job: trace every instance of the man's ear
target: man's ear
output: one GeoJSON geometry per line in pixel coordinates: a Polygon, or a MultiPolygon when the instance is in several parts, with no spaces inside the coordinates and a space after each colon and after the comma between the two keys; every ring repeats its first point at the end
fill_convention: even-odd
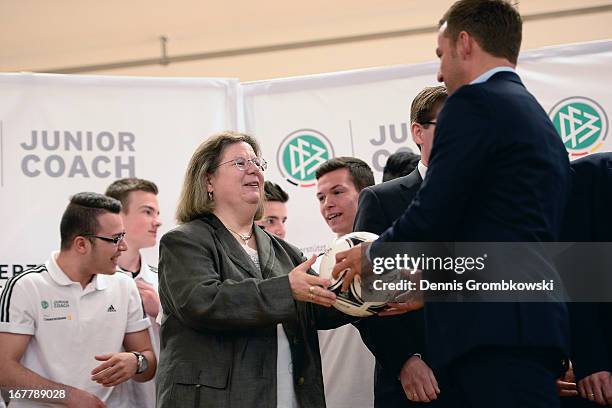
{"type": "Polygon", "coordinates": [[[414,121],[411,125],[411,132],[414,143],[420,146],[423,144],[423,138],[422,134],[423,130],[423,126],[415,122],[414,121]]]}
{"type": "Polygon", "coordinates": [[[465,31],[461,31],[458,36],[455,44],[456,48],[456,52],[457,52],[461,59],[465,60],[474,52],[473,48],[475,44],[475,38],[465,31]]]}
{"type": "Polygon", "coordinates": [[[84,254],[88,251],[92,244],[86,237],[80,236],[78,236],[73,239],[72,248],[80,254],[84,254]]]}

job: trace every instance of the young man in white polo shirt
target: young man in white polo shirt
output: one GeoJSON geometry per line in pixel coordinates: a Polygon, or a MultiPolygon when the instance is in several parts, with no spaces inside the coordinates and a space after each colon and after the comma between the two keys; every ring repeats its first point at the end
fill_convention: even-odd
{"type": "MultiPolygon", "coordinates": [[[[374,357],[362,341],[359,331],[352,325],[346,325],[336,329],[318,332],[326,402],[327,408],[371,408],[374,404],[374,357]]],[[[330,229],[338,238],[351,232],[356,214],[359,194],[362,189],[375,183],[371,168],[363,161],[353,157],[337,157],[322,163],[316,171],[317,186],[316,197],[319,202],[320,212],[330,229]]]]}
{"type": "MultiPolygon", "coordinates": [[[[155,321],[161,310],[161,305],[158,293],[158,280],[157,267],[147,264],[140,253],[141,249],[156,246],[158,229],[161,225],[159,206],[157,198],[158,190],[156,184],[148,180],[136,178],[125,178],[114,181],[107,189],[105,194],[120,201],[122,205],[121,217],[126,230],[125,240],[129,246],[118,260],[119,271],[134,279],[140,293],[145,311],[151,322],[149,333],[155,354],[159,357],[160,343],[160,324],[155,321]]],[[[155,408],[155,380],[142,383],[130,380],[120,386],[127,389],[131,402],[131,407],[138,408],[155,408]]]]}
{"type": "Polygon", "coordinates": [[[7,391],[11,400],[9,407],[36,407],[56,404],[71,407],[129,407],[128,399],[116,390],[115,386],[128,380],[147,381],[155,375],[156,361],[147,330],[150,324],[143,311],[141,301],[135,283],[123,274],[116,274],[118,258],[127,248],[123,238],[125,233],[120,214],[121,205],[117,200],[95,193],[80,193],[73,196],[62,217],[60,228],[61,236],[61,250],[53,253],[45,264],[29,270],[9,280],[0,298],[0,383],[7,391]]]}

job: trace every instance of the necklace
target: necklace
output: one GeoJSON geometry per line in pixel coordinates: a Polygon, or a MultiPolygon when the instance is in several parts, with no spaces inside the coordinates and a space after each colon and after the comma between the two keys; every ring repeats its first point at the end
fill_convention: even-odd
{"type": "Polygon", "coordinates": [[[247,245],[249,241],[253,234],[253,230],[247,235],[243,235],[235,231],[228,227],[226,227],[227,229],[238,236],[244,243],[244,245],[247,245]]]}

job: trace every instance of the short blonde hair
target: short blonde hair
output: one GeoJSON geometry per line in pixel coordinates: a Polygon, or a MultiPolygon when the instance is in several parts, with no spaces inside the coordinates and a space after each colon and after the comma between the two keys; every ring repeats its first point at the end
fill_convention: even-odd
{"type": "MultiPolygon", "coordinates": [[[[176,213],[176,217],[179,224],[188,222],[203,214],[209,213],[214,210],[214,200],[209,200],[206,184],[207,177],[216,171],[226,147],[235,143],[244,142],[252,147],[256,155],[260,157],[260,146],[252,136],[234,131],[225,131],[211,136],[199,145],[190,160],[185,176],[176,213]]],[[[255,215],[255,219],[261,216],[263,209],[263,194],[261,194],[260,204],[255,215]]]]}

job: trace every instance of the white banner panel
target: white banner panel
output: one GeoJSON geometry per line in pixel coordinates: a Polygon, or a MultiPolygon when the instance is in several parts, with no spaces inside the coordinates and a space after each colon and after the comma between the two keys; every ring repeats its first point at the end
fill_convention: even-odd
{"type": "MultiPolygon", "coordinates": [[[[159,202],[164,224],[159,231],[160,235],[174,225],[174,213],[187,163],[196,146],[211,133],[237,127],[237,89],[239,84],[237,79],[167,79],[19,74],[0,74],[0,125],[0,212],[2,219],[2,244],[0,248],[0,288],[4,281],[27,266],[44,262],[52,250],[59,248],[59,221],[70,195],[82,191],[104,192],[107,186],[118,177],[139,177],[154,181],[160,189],[159,202]]],[[[147,261],[157,263],[157,247],[146,251],[147,261]]]]}
{"type": "MultiPolygon", "coordinates": [[[[196,145],[206,136],[223,129],[243,128],[257,137],[270,164],[266,178],[279,183],[290,195],[287,239],[309,253],[320,252],[332,237],[319,212],[315,192],[314,172],[321,161],[345,154],[362,158],[373,167],[378,182],[388,155],[400,149],[418,151],[409,134],[409,110],[412,99],[423,87],[435,85],[438,62],[345,72],[258,82],[240,85],[236,79],[186,79],[0,74],[2,94],[0,101],[0,206],[2,221],[2,248],[0,252],[0,283],[28,265],[40,263],[59,245],[59,219],[70,195],[85,190],[102,192],[117,177],[135,176],[153,180],[161,187],[159,196],[163,221],[162,233],[174,225],[174,212],[186,164],[196,145]]],[[[518,73],[552,118],[573,159],[594,152],[612,151],[609,126],[612,98],[609,85],[612,81],[612,40],[555,47],[522,53],[518,73]]],[[[157,252],[156,248],[146,251],[147,259],[156,263],[157,252]]]]}
{"type": "MultiPolygon", "coordinates": [[[[381,179],[382,169],[389,154],[403,148],[419,152],[411,139],[409,125],[409,110],[412,99],[423,87],[436,85],[437,62],[416,65],[392,67],[250,83],[243,86],[246,130],[256,136],[263,146],[264,155],[271,164],[265,177],[280,184],[290,195],[287,229],[287,240],[302,248],[306,254],[319,252],[330,240],[332,235],[319,213],[315,186],[314,171],[321,162],[332,157],[348,155],[363,159],[373,167],[377,181],[381,179]]],[[[612,40],[599,42],[556,47],[526,52],[519,62],[519,72],[528,87],[551,115],[573,158],[596,151],[611,151],[612,145],[608,133],[608,112],[612,112],[612,94],[609,90],[612,79],[612,40]]]]}
{"type": "Polygon", "coordinates": [[[596,152],[612,151],[612,140],[609,129],[609,121],[612,110],[612,50],[612,41],[599,41],[590,43],[559,46],[526,52],[519,61],[519,73],[527,87],[535,96],[548,113],[563,140],[572,160],[596,152]]]}

